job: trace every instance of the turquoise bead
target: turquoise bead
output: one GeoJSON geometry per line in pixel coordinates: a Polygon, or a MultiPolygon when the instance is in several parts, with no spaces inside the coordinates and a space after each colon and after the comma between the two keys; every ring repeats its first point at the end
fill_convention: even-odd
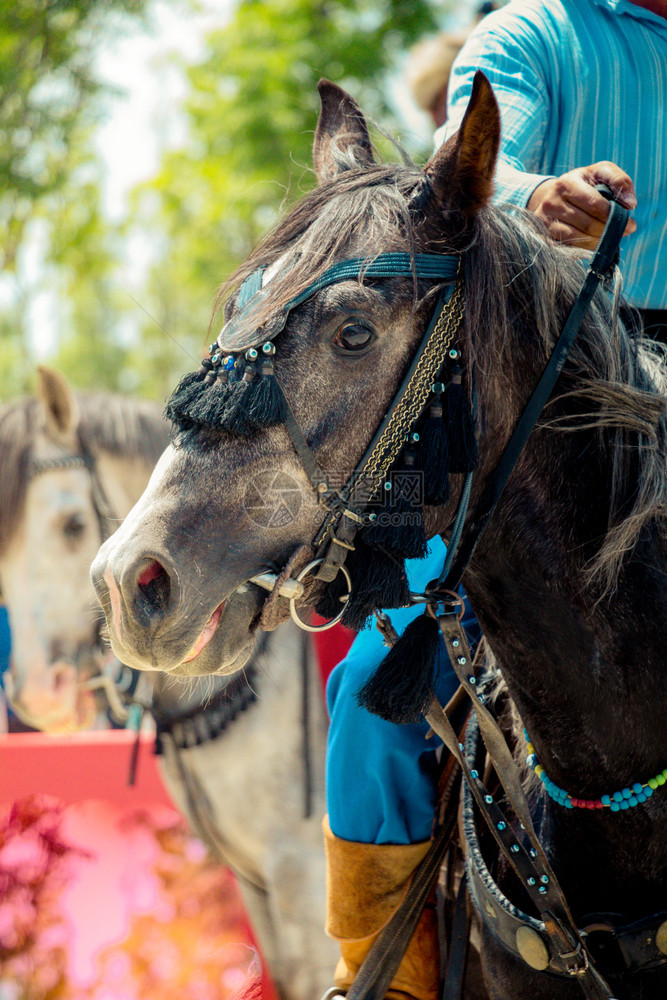
{"type": "MultiPolygon", "coordinates": [[[[635,782],[631,785],[613,793],[602,795],[597,802],[577,801],[579,806],[588,808],[601,806],[609,808],[613,812],[623,811],[643,803],[660,787],[667,783],[667,767],[653,778],[648,779],[646,783],[635,782]]],[[[531,752],[526,756],[526,764],[537,774],[544,786],[546,792],[555,802],[563,807],[571,809],[575,807],[569,793],[559,787],[548,775],[540,764],[536,753],[534,753],[528,732],[524,728],[524,736],[531,752]]]]}

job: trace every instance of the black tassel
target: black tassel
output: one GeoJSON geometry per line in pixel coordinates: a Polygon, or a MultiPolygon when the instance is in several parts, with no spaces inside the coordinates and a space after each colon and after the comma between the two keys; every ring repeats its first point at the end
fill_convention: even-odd
{"type": "MultiPolygon", "coordinates": [[[[352,581],[352,594],[345,608],[342,624],[356,631],[362,630],[375,609],[403,607],[409,605],[409,589],[403,561],[386,552],[369,548],[358,535],[354,551],[350,553],[346,562],[352,581]]],[[[340,612],[341,606],[339,599],[347,590],[344,577],[340,573],[327,588],[325,593],[316,606],[316,612],[329,620],[340,612]]]]}
{"type": "Polygon", "coordinates": [[[441,639],[440,630],[436,620],[429,613],[424,613],[411,622],[373,674],[358,693],[359,704],[371,712],[392,723],[403,724],[417,722],[428,709],[433,694],[435,666],[441,639]]]}
{"type": "Polygon", "coordinates": [[[443,383],[437,383],[432,387],[437,396],[429,404],[426,418],[421,428],[418,457],[418,466],[423,470],[424,498],[426,503],[438,505],[446,503],[450,495],[449,473],[450,469],[448,429],[444,418],[441,394],[445,387],[443,383]]]}
{"type": "MultiPolygon", "coordinates": [[[[344,577],[342,573],[338,573],[332,582],[327,585],[324,592],[316,604],[315,607],[317,614],[328,620],[335,617],[341,610],[342,606],[340,599],[347,591],[347,585],[344,577]]],[[[353,593],[354,591],[354,577],[353,579],[353,593]]]]}
{"type": "Polygon", "coordinates": [[[273,355],[275,354],[275,346],[268,341],[262,348],[263,357],[260,363],[259,375],[254,381],[252,398],[249,402],[248,411],[249,418],[259,427],[268,427],[283,423],[285,412],[285,400],[281,389],[274,375],[273,355]]]}
{"type": "Polygon", "coordinates": [[[230,384],[226,397],[226,403],[220,418],[220,427],[234,435],[248,437],[253,435],[257,431],[257,426],[249,417],[249,405],[252,399],[251,382],[243,379],[230,384]]]}
{"type": "Polygon", "coordinates": [[[450,470],[454,473],[466,473],[474,470],[478,463],[478,452],[473,419],[468,399],[462,383],[463,368],[456,364],[452,369],[451,381],[445,393],[446,409],[446,417],[449,435],[450,470]]]}
{"type": "Polygon", "coordinates": [[[195,425],[216,429],[221,429],[225,412],[228,405],[229,395],[229,390],[226,384],[217,381],[212,385],[203,387],[198,398],[189,406],[188,417],[195,425]]]}
{"type": "Polygon", "coordinates": [[[386,498],[380,508],[373,512],[375,517],[372,523],[363,529],[363,539],[370,546],[387,550],[403,558],[424,558],[428,549],[421,505],[422,497],[410,494],[417,481],[415,474],[411,470],[411,478],[402,480],[400,471],[391,476],[392,490],[383,492],[386,498]]]}
{"type": "Polygon", "coordinates": [[[191,427],[193,422],[189,415],[190,408],[199,397],[204,389],[203,383],[208,373],[208,367],[204,367],[202,362],[202,368],[195,372],[186,374],[180,381],[178,385],[171,395],[166,405],[165,412],[165,417],[179,427],[191,427]]]}
{"type": "Polygon", "coordinates": [[[409,588],[403,560],[396,557],[391,553],[377,549],[372,549],[358,536],[355,542],[355,550],[348,558],[347,564],[352,580],[352,596],[346,607],[342,622],[346,626],[358,631],[364,628],[370,615],[377,609],[403,607],[409,605],[409,588]]]}
{"type": "Polygon", "coordinates": [[[281,389],[273,376],[263,374],[257,380],[257,384],[248,411],[249,418],[260,428],[274,426],[282,423],[284,419],[284,399],[281,389]]]}

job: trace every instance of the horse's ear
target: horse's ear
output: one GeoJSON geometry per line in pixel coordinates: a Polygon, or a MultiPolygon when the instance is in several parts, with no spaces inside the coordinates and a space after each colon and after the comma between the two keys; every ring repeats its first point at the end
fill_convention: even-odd
{"type": "Polygon", "coordinates": [[[324,79],[317,84],[322,105],[314,140],[313,155],[315,171],[320,184],[332,179],[345,170],[368,168],[374,164],[371,141],[363,112],[347,92],[332,82],[324,79]]]}
{"type": "Polygon", "coordinates": [[[501,125],[499,108],[489,81],[481,71],[476,71],[470,100],[459,129],[434,155],[425,167],[425,174],[430,183],[429,187],[440,203],[452,210],[458,210],[469,216],[476,214],[490,199],[493,189],[493,181],[500,144],[501,125]]]}
{"type": "Polygon", "coordinates": [[[38,366],[39,379],[38,383],[37,394],[44,411],[46,429],[48,434],[60,443],[70,446],[75,447],[77,443],[77,433],[80,417],[78,404],[69,384],[62,374],[51,368],[44,366],[38,366]]]}

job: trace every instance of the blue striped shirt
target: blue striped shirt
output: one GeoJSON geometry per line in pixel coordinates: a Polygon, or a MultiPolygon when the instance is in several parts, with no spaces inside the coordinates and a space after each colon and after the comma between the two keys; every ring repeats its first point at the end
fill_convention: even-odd
{"type": "Polygon", "coordinates": [[[625,0],[516,0],[483,20],[469,38],[453,66],[448,95],[448,123],[436,133],[436,147],[458,128],[467,104],[475,70],[481,68],[490,80],[502,111],[502,152],[496,179],[495,200],[525,206],[535,187],[543,180],[601,160],[613,161],[633,179],[638,202],[634,215],[638,230],[622,240],[622,269],[625,295],[635,307],[667,309],[667,20],[625,0]]]}

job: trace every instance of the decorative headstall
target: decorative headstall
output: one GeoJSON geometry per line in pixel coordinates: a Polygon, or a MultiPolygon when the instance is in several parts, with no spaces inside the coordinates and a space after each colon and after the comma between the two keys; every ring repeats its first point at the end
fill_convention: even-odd
{"type": "Polygon", "coordinates": [[[327,514],[314,540],[316,558],[306,569],[318,580],[329,585],[316,610],[332,618],[325,628],[340,620],[358,630],[376,607],[398,608],[411,602],[403,560],[425,556],[428,546],[421,512],[423,503],[442,504],[449,498],[449,473],[467,473],[478,464],[473,421],[463,381],[461,354],[456,338],[464,313],[464,288],[458,277],[460,257],[452,255],[389,253],[373,258],[352,258],[335,264],[273,314],[269,322],[253,329],[253,315],[259,316],[272,291],[263,268],[252,273],[239,288],[236,313],[224,327],[198,372],[185,376],[170,399],[165,413],[178,428],[205,427],[248,436],[263,428],[283,424],[327,514]],[[442,284],[431,319],[391,406],[356,469],[342,488],[336,488],[313,454],[274,372],[275,338],[284,327],[291,312],[322,289],[345,280],[396,278],[412,278],[442,284]],[[341,589],[341,579],[353,584],[347,596],[341,589]]]}

